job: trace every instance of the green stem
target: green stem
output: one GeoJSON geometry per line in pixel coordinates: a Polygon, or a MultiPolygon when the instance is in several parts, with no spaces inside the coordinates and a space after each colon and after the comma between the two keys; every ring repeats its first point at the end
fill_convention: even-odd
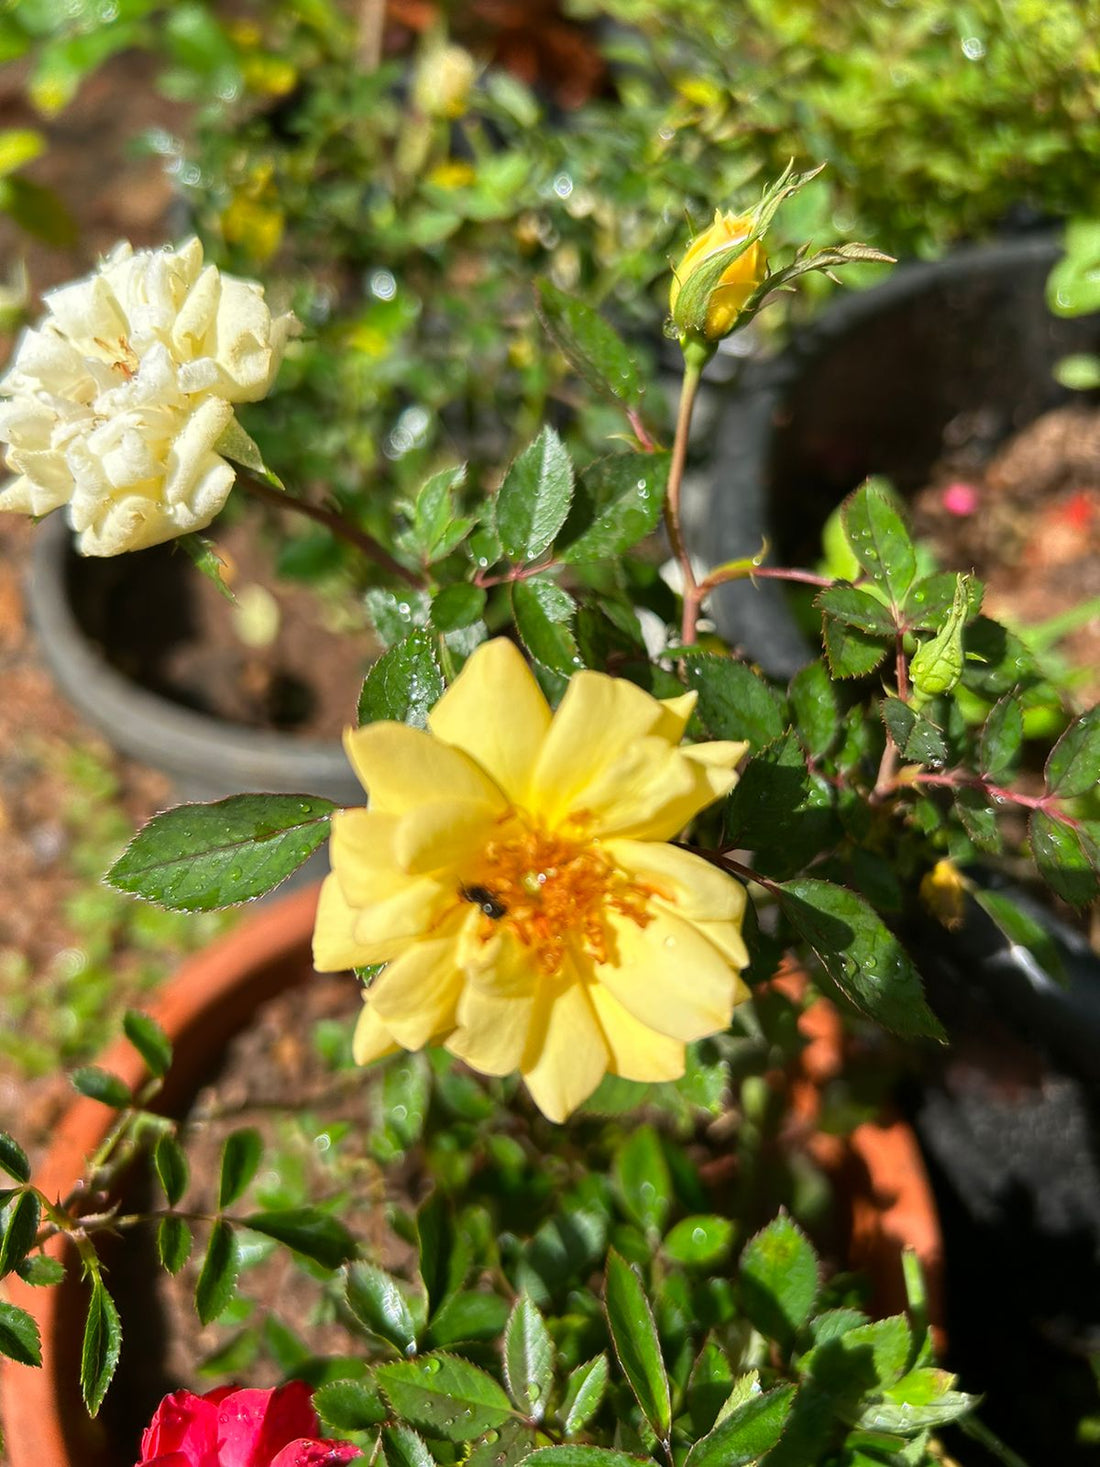
{"type": "Polygon", "coordinates": [[[327,527],[333,534],[349,543],[374,564],[384,571],[414,588],[423,590],[423,580],[399,562],[374,538],[349,522],[336,512],[300,499],[284,490],[277,490],[237,465],[240,482],[250,493],[274,506],[291,510],[327,527]]]}

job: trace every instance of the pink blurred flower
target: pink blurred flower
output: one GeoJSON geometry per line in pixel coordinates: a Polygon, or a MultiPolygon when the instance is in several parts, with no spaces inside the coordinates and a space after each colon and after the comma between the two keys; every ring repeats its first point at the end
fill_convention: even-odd
{"type": "Polygon", "coordinates": [[[312,1405],[312,1390],[305,1382],[294,1381],[273,1390],[221,1387],[202,1396],[181,1389],[163,1399],[142,1439],[139,1467],[334,1467],[362,1456],[360,1450],[348,1442],[319,1440],[320,1423],[312,1405]]]}
{"type": "Polygon", "coordinates": [[[976,487],[963,481],[956,481],[947,486],[943,492],[942,500],[943,506],[948,513],[961,517],[972,516],[980,506],[980,494],[976,487]]]}

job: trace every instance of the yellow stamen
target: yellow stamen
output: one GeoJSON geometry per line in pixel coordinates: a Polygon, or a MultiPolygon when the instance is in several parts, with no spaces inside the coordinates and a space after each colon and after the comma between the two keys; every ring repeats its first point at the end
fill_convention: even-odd
{"type": "Polygon", "coordinates": [[[614,910],[644,928],[652,919],[648,904],[653,891],[617,870],[597,842],[577,840],[517,821],[508,825],[507,833],[488,843],[475,885],[464,890],[490,899],[479,903],[484,914],[482,932],[486,940],[498,929],[507,927],[519,942],[530,949],[536,966],[545,977],[558,973],[570,947],[578,948],[599,964],[608,960],[610,933],[606,916],[614,910]]]}

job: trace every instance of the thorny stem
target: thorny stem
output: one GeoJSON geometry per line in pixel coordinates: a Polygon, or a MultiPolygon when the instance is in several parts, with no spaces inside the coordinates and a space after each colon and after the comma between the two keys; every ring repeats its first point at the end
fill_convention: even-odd
{"type": "Polygon", "coordinates": [[[326,526],[333,534],[349,543],[375,565],[414,588],[423,589],[423,580],[398,561],[371,536],[350,523],[335,511],[305,501],[286,491],[274,488],[238,465],[239,478],[246,489],[269,504],[293,511],[326,526]]]}
{"type": "Polygon", "coordinates": [[[833,578],[794,568],[757,566],[748,574],[748,579],[771,579],[795,582],[822,588],[828,588],[836,584],[833,578]]]}
{"type": "Polygon", "coordinates": [[[514,566],[502,574],[493,576],[480,571],[472,578],[472,584],[484,589],[503,584],[508,584],[527,579],[543,573],[553,568],[557,564],[553,559],[524,566],[514,566]]]}
{"type": "Polygon", "coordinates": [[[645,452],[656,452],[658,445],[656,441],[649,432],[638,410],[634,408],[628,408],[626,415],[640,447],[645,452]]]}
{"type": "Polygon", "coordinates": [[[682,485],[693,410],[703,367],[702,363],[686,358],[668,481],[664,513],[665,526],[674,556],[681,569],[683,580],[683,607],[681,639],[685,646],[694,644],[701,597],[683,536],[680,515],[682,485]]]}
{"type": "Polygon", "coordinates": [[[895,781],[894,789],[913,783],[934,787],[975,789],[1000,802],[1011,803],[1024,808],[1041,810],[1061,823],[1077,829],[1080,822],[1067,815],[1057,805],[1057,795],[1049,792],[1039,796],[1030,796],[992,783],[980,776],[970,775],[960,769],[937,774],[917,771],[904,780],[895,781]]]}

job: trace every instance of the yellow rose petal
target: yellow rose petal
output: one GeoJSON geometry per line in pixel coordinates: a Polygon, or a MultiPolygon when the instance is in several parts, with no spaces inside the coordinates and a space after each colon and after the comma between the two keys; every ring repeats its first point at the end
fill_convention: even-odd
{"type": "Polygon", "coordinates": [[[335,875],[328,875],[321,887],[313,938],[313,963],[318,972],[338,972],[358,966],[370,961],[364,954],[362,946],[355,938],[355,926],[360,910],[349,905],[343,894],[340,882],[335,875]]]}
{"type": "Polygon", "coordinates": [[[555,714],[537,760],[532,779],[531,806],[553,826],[572,812],[589,807],[589,792],[606,783],[607,770],[618,770],[634,744],[648,735],[668,714],[656,699],[628,682],[591,671],[574,675],[555,714]]]}
{"type": "Polygon", "coordinates": [[[533,1010],[528,1048],[521,1065],[524,1080],[537,1106],[552,1121],[561,1122],[595,1090],[607,1069],[609,1051],[584,984],[573,974],[564,974],[559,984],[543,985],[533,1010]]]}
{"type": "Polygon", "coordinates": [[[371,809],[399,815],[445,795],[455,799],[483,803],[502,813],[508,805],[496,784],[469,756],[426,732],[393,722],[379,722],[345,733],[344,744],[351,764],[370,796],[371,809]]]}
{"type": "Polygon", "coordinates": [[[680,917],[692,922],[707,921],[740,923],[746,903],[746,892],[740,882],[697,854],[662,842],[614,839],[604,842],[604,848],[619,868],[655,888],[658,899],[672,906],[680,917]]]}
{"type": "Polygon", "coordinates": [[[367,993],[370,1005],[398,1043],[407,1049],[415,1050],[453,1029],[455,1008],[462,986],[462,975],[455,961],[455,940],[452,934],[439,939],[415,942],[395,961],[389,964],[374,981],[367,993]]]}
{"type": "Polygon", "coordinates": [[[618,948],[612,960],[596,967],[596,976],[636,1019],[657,1032],[682,1041],[690,1041],[726,1030],[731,1019],[735,990],[734,974],[724,956],[690,923],[654,906],[649,923],[643,928],[630,919],[614,914],[610,917],[618,948]]]}
{"type": "Polygon", "coordinates": [[[519,650],[506,638],[497,638],[476,648],[453,685],[429,713],[430,731],[451,746],[463,750],[488,772],[512,802],[526,803],[531,774],[551,720],[550,709],[535,678],[519,650]],[[487,716],[489,710],[507,710],[504,717],[487,716]]]}
{"type": "Polygon", "coordinates": [[[605,985],[597,982],[588,990],[610,1054],[609,1071],[623,1078],[643,1082],[660,1082],[681,1078],[685,1069],[685,1042],[658,1033],[638,1020],[619,1002],[605,985]]]}
{"type": "Polygon", "coordinates": [[[519,1068],[528,1042],[534,1010],[536,975],[530,964],[529,955],[513,939],[498,943],[493,968],[478,980],[468,982],[456,1006],[457,1027],[446,1043],[447,1049],[479,1071],[493,1075],[505,1075],[519,1068]]]}
{"type": "Polygon", "coordinates": [[[368,995],[364,995],[365,1001],[364,1007],[357,1021],[352,1044],[353,1057],[357,1065],[367,1065],[385,1056],[399,1051],[401,1046],[395,1041],[389,1031],[370,1005],[368,995]]]}
{"type": "Polygon", "coordinates": [[[411,873],[434,872],[440,875],[463,864],[474,865],[487,839],[500,823],[499,813],[485,802],[442,801],[411,810],[399,818],[394,845],[395,859],[402,870],[411,873]]]}

